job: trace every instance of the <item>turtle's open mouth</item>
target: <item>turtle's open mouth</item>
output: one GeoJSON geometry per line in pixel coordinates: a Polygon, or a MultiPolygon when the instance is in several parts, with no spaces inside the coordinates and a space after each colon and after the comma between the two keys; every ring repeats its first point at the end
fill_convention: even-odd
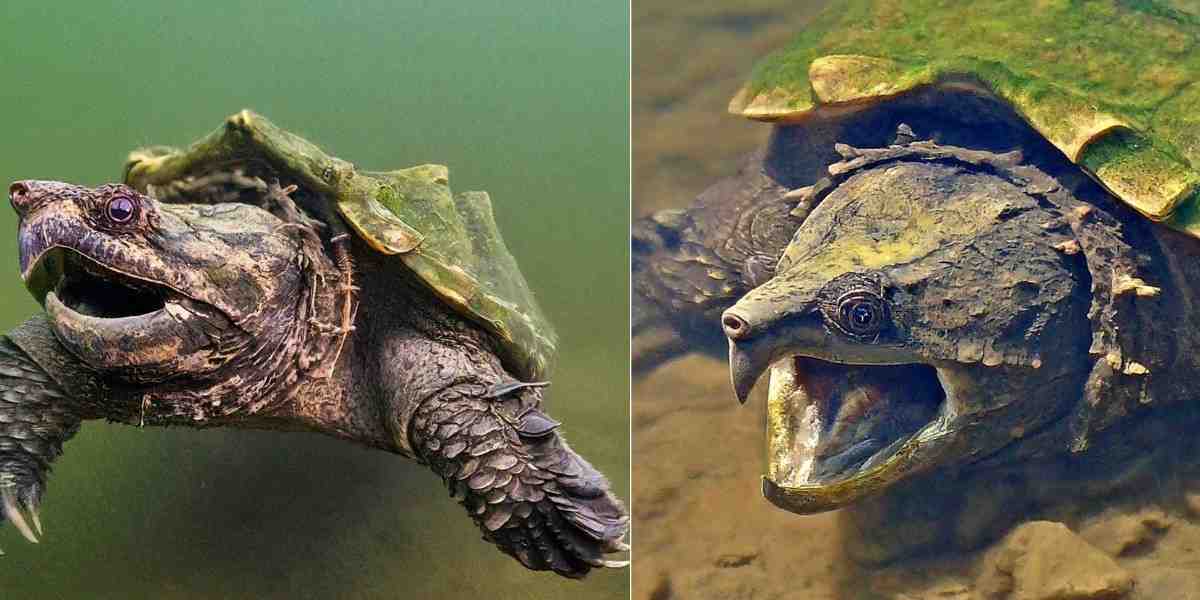
{"type": "Polygon", "coordinates": [[[39,301],[45,304],[52,293],[54,301],[83,316],[104,319],[115,319],[142,316],[163,310],[169,297],[178,294],[166,287],[151,281],[135,278],[110,268],[75,251],[56,246],[40,256],[27,278],[27,285],[39,301]]]}
{"type": "Polygon", "coordinates": [[[922,444],[945,433],[951,407],[936,368],[921,364],[885,365],[861,365],[841,364],[800,356],[790,356],[775,362],[770,369],[768,428],[768,471],[764,483],[764,492],[774,503],[792,512],[808,513],[832,509],[886,486],[914,468],[920,468],[922,444]]]}
{"type": "Polygon", "coordinates": [[[935,418],[946,397],[933,367],[918,364],[878,366],[844,365],[811,358],[795,356],[780,360],[771,367],[770,400],[772,407],[783,407],[798,427],[796,443],[779,456],[777,482],[792,485],[818,485],[836,482],[880,463],[893,454],[903,442],[935,418]]]}
{"type": "Polygon", "coordinates": [[[95,368],[104,369],[127,369],[135,366],[142,369],[139,376],[153,377],[151,369],[161,367],[164,372],[174,372],[176,363],[209,346],[211,342],[202,325],[206,311],[203,306],[169,287],[119,271],[86,256],[78,250],[61,246],[55,246],[27,258],[31,263],[24,276],[27,288],[44,305],[57,339],[71,352],[95,368]]]}

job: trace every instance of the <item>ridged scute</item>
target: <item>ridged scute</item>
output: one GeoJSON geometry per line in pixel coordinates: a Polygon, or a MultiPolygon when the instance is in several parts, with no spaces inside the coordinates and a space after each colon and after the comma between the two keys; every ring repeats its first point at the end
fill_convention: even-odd
{"type": "Polygon", "coordinates": [[[430,286],[450,306],[481,325],[499,340],[507,363],[524,379],[543,379],[556,352],[556,336],[504,242],[494,220],[490,199],[485,192],[450,193],[446,166],[426,165],[385,172],[358,171],[352,163],[330,156],[308,140],[281,129],[254,112],[243,111],[228,118],[222,127],[183,150],[156,145],[133,151],[125,167],[125,182],[143,191],[188,177],[200,175],[230,165],[265,165],[288,180],[328,198],[353,229],[372,249],[395,256],[430,286]]]}
{"type": "Polygon", "coordinates": [[[1164,0],[1072,2],[1065,0],[996,0],[988,2],[947,2],[940,0],[847,0],[833,3],[791,45],[764,60],[729,105],[732,113],[764,121],[791,122],[820,117],[822,107],[848,108],[893,97],[926,85],[968,83],[1011,104],[1025,120],[1073,161],[1082,166],[1120,199],[1149,218],[1200,238],[1200,23],[1196,13],[1164,0]]]}

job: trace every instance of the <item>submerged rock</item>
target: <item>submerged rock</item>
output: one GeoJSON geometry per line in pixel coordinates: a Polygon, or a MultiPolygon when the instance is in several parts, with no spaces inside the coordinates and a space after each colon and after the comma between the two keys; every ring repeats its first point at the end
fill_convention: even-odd
{"type": "Polygon", "coordinates": [[[1033,521],[1017,527],[982,558],[977,587],[983,598],[1014,600],[1098,600],[1124,597],[1133,588],[1134,578],[1110,557],[1074,533],[1062,523],[1046,521],[1033,521]]]}

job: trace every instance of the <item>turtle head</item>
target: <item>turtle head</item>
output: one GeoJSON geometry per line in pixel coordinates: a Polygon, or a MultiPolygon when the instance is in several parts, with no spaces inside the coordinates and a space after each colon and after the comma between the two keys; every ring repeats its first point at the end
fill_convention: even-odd
{"type": "Polygon", "coordinates": [[[812,513],[841,507],[921,471],[983,458],[1061,418],[1079,398],[1092,364],[1087,355],[1092,336],[1089,318],[1091,275],[1074,235],[1058,208],[1003,177],[950,164],[898,162],[854,173],[825,195],[796,233],[772,279],[747,294],[721,316],[729,342],[731,379],[737,397],[744,402],[761,374],[769,371],[768,468],[763,491],[772,502],[792,512],[812,513]]]}
{"type": "Polygon", "coordinates": [[[167,382],[207,398],[205,383],[229,380],[250,362],[263,360],[273,345],[289,343],[286,324],[304,320],[308,294],[305,272],[318,257],[304,250],[280,220],[267,211],[245,204],[190,205],[161,203],[125,185],[104,185],[94,188],[49,181],[20,181],[10,185],[10,199],[20,218],[18,238],[21,274],[28,289],[44,307],[57,338],[72,354],[102,373],[137,385],[167,382]]]}

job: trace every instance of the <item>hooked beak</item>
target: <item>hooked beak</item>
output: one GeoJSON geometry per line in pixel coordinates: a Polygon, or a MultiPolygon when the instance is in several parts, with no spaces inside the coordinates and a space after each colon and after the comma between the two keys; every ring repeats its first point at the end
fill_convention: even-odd
{"type": "Polygon", "coordinates": [[[729,342],[729,365],[732,386],[739,403],[744,404],[758,379],[770,364],[770,350],[764,342],[773,336],[759,336],[752,326],[748,318],[735,309],[729,309],[722,316],[722,326],[729,342]]]}
{"type": "Polygon", "coordinates": [[[722,318],[722,324],[729,342],[729,365],[731,382],[735,395],[740,403],[744,404],[761,376],[777,360],[791,354],[796,347],[818,349],[825,345],[823,331],[819,326],[802,317],[795,315],[775,322],[754,320],[744,314],[735,307],[726,311],[722,318]]]}
{"type": "Polygon", "coordinates": [[[777,277],[750,292],[722,314],[721,325],[729,343],[729,366],[732,387],[739,402],[744,404],[761,375],[778,359],[787,354],[789,349],[804,348],[818,351],[827,345],[820,316],[814,314],[820,282],[805,282],[800,285],[789,279],[777,277]]]}
{"type": "Polygon", "coordinates": [[[729,366],[732,386],[739,403],[744,404],[747,400],[757,381],[770,365],[773,358],[769,348],[764,348],[764,344],[751,341],[741,343],[730,340],[729,345],[729,366]]]}

